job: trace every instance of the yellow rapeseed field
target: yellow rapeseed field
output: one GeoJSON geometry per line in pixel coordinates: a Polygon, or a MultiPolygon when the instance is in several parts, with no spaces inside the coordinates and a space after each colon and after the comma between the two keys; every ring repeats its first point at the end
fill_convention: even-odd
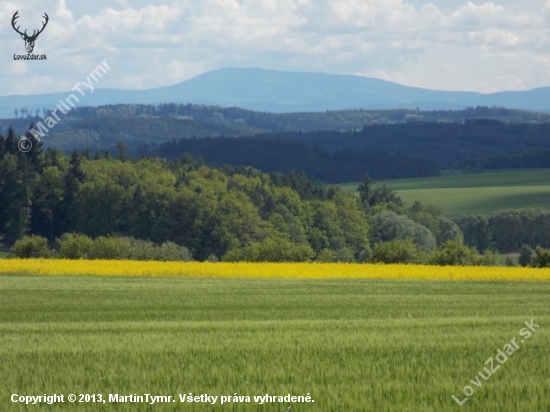
{"type": "Polygon", "coordinates": [[[108,276],[171,276],[217,278],[252,278],[265,279],[269,278],[334,279],[419,279],[442,280],[527,280],[550,281],[550,269],[543,269],[508,267],[469,267],[447,266],[360,264],[328,263],[242,263],[177,262],[96,260],[31,259],[0,259],[0,273],[19,273],[37,275],[85,275],[108,276]]]}

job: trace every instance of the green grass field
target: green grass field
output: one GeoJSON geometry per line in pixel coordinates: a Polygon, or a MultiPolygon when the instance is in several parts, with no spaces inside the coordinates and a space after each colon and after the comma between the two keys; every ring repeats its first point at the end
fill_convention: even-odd
{"type": "Polygon", "coordinates": [[[550,282],[473,282],[353,280],[223,280],[168,278],[43,277],[3,274],[0,281],[0,411],[60,410],[121,411],[432,411],[475,410],[482,411],[550,411],[550,282]],[[74,394],[147,394],[176,396],[177,402],[150,406],[143,404],[73,404],[30,406],[10,402],[11,394],[36,395],[45,394],[74,394]],[[179,403],[178,393],[198,395],[300,395],[310,394],[316,403],[275,404],[231,403],[211,405],[179,403]],[[541,327],[486,381],[480,379],[481,388],[470,383],[483,368],[485,361],[515,337],[519,343],[519,332],[531,318],[541,327]],[[472,386],[475,394],[460,408],[451,395],[462,401],[464,385],[472,386]]]}
{"type": "MultiPolygon", "coordinates": [[[[521,170],[489,172],[476,174],[447,174],[434,177],[381,181],[377,184],[385,184],[397,193],[408,205],[417,200],[427,204],[432,204],[442,206],[447,216],[455,216],[471,214],[489,214],[500,209],[513,209],[529,207],[550,208],[550,169],[538,169],[534,170],[521,170]]],[[[357,190],[358,183],[350,183],[342,185],[345,189],[352,192],[357,190]]]]}

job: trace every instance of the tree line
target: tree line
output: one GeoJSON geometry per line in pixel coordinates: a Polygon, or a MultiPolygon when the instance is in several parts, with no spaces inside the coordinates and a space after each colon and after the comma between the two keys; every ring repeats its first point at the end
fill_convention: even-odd
{"type": "MultiPolygon", "coordinates": [[[[271,113],[240,108],[192,104],[165,103],[156,105],[138,104],[126,104],[104,105],[96,107],[88,106],[78,106],[66,114],[69,119],[120,118],[140,117],[183,118],[208,123],[242,124],[265,131],[286,132],[325,130],[357,130],[366,125],[374,125],[404,123],[414,121],[462,123],[474,119],[487,119],[507,123],[541,123],[550,122],[550,114],[498,107],[471,107],[461,110],[418,110],[402,109],[366,110],[362,109],[316,112],[271,113]]],[[[44,118],[50,115],[51,110],[45,108],[32,111],[24,108],[14,110],[15,118],[10,120],[24,119],[36,121],[40,116],[44,118]]]]}
{"type": "MultiPolygon", "coordinates": [[[[321,148],[332,154],[344,151],[385,157],[405,156],[435,163],[440,167],[465,167],[464,163],[484,162],[491,165],[504,163],[526,165],[531,159],[541,163],[544,156],[529,153],[530,159],[491,159],[491,157],[515,151],[550,149],[546,136],[550,130],[550,115],[499,108],[478,107],[459,111],[367,110],[330,111],[319,113],[286,113],[278,114],[252,111],[234,107],[228,108],[188,104],[163,104],[159,105],[114,105],[95,107],[78,107],[67,113],[43,141],[47,147],[54,147],[68,152],[88,148],[94,153],[115,149],[118,142],[125,144],[129,155],[138,158],[143,155],[156,155],[159,146],[175,140],[214,137],[248,137],[297,141],[310,147],[321,148]]],[[[50,110],[43,110],[42,117],[25,111],[27,117],[0,121],[0,130],[7,130],[12,123],[19,133],[24,133],[30,121],[37,122],[50,115],[50,110]]]]}
{"type": "Polygon", "coordinates": [[[70,157],[51,149],[43,150],[40,144],[28,136],[34,143],[33,151],[25,154],[18,150],[18,139],[11,130],[6,137],[0,137],[0,232],[6,245],[12,245],[29,235],[45,238],[50,246],[59,244],[59,240],[71,233],[84,235],[92,239],[115,237],[128,237],[161,245],[167,242],[186,247],[194,259],[314,260],[322,256],[335,260],[366,261],[370,250],[367,217],[362,211],[357,198],[340,190],[315,187],[304,175],[270,176],[248,167],[217,169],[208,167],[188,156],[172,161],[147,158],[132,162],[121,153],[117,156],[92,159],[75,152],[70,157]]]}
{"type": "Polygon", "coordinates": [[[203,159],[205,163],[215,166],[230,165],[250,165],[265,172],[292,173],[303,172],[309,177],[318,181],[340,183],[360,180],[365,173],[379,179],[395,179],[399,178],[433,176],[439,174],[439,166],[434,162],[412,158],[402,155],[391,156],[343,149],[332,153],[320,147],[310,146],[303,143],[279,138],[261,139],[249,137],[235,138],[182,139],[162,144],[156,152],[159,157],[171,159],[180,157],[187,153],[197,158],[203,159]]]}
{"type": "Polygon", "coordinates": [[[78,248],[81,257],[118,256],[122,258],[132,258],[139,255],[138,250],[147,251],[150,260],[178,256],[199,260],[385,262],[451,264],[494,264],[494,251],[516,251],[523,245],[549,247],[550,212],[542,209],[502,211],[489,216],[471,216],[452,221],[444,217],[440,208],[416,202],[408,206],[386,186],[376,187],[368,173],[362,178],[358,197],[337,187],[316,185],[303,173],[263,173],[250,166],[211,167],[187,154],[172,160],[145,157],[131,161],[121,146],[118,155],[90,156],[87,151],[73,153],[69,156],[50,148],[45,150],[29,133],[27,137],[33,144],[33,150],[25,154],[18,149],[19,139],[11,128],[7,136],[0,135],[0,234],[5,245],[12,248],[18,241],[19,254],[29,254],[34,245],[47,244],[50,255],[67,256],[66,251],[78,248]]]}
{"type": "Polygon", "coordinates": [[[474,172],[480,172],[484,170],[499,169],[525,169],[550,168],[550,149],[546,148],[540,148],[536,149],[532,149],[515,151],[481,158],[470,159],[463,162],[459,165],[461,169],[474,172]]]}
{"type": "Polygon", "coordinates": [[[479,250],[484,250],[488,248],[493,248],[503,253],[516,252],[525,244],[533,248],[537,247],[550,248],[550,210],[539,208],[524,208],[526,209],[501,210],[489,215],[473,215],[465,216],[455,219],[463,234],[465,243],[479,250]]]}
{"type": "MultiPolygon", "coordinates": [[[[91,158],[85,153],[74,152],[69,156],[52,149],[45,149],[28,134],[35,148],[27,154],[18,149],[18,138],[11,129],[6,137],[0,136],[0,231],[4,243],[21,256],[35,256],[41,249],[46,256],[109,258],[137,258],[147,252],[150,259],[174,258],[203,260],[248,261],[328,261],[361,262],[373,261],[432,262],[441,250],[464,248],[458,226],[442,216],[437,209],[417,203],[407,208],[393,192],[384,187],[373,189],[373,180],[365,175],[360,196],[349,194],[339,188],[315,186],[304,174],[265,174],[249,166],[212,168],[188,155],[172,160],[145,157],[139,160],[129,160],[121,150],[118,155],[91,158]],[[411,244],[416,255],[412,256],[408,249],[411,244]],[[384,249],[389,244],[393,254],[384,249]]],[[[467,264],[481,264],[480,255],[476,252],[467,264]]],[[[451,259],[443,262],[447,264],[465,262],[451,259]]]]}
{"type": "Polygon", "coordinates": [[[440,123],[421,121],[383,125],[368,125],[357,131],[319,131],[296,133],[263,134],[256,137],[265,139],[275,137],[300,142],[310,146],[318,146],[332,153],[342,150],[347,150],[392,156],[405,154],[409,157],[434,162],[442,168],[460,168],[464,163],[517,151],[536,151],[550,148],[550,142],[547,137],[550,132],[550,123],[538,124],[508,124],[494,120],[480,119],[473,119],[458,123],[440,123]]]}

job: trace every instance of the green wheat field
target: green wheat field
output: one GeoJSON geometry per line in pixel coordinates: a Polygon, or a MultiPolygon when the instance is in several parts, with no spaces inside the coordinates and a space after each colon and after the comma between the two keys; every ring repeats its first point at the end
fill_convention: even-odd
{"type": "Polygon", "coordinates": [[[550,283],[540,282],[470,282],[358,280],[228,280],[169,278],[46,277],[16,275],[0,275],[0,410],[13,411],[63,410],[110,411],[455,411],[550,411],[550,283]],[[130,403],[33,405],[9,402],[12,395],[54,394],[77,394],[149,394],[158,395],[199,394],[220,395],[310,395],[316,402],[287,404],[228,403],[221,405],[169,403],[152,405],[130,403]],[[540,326],[498,370],[478,387],[469,382],[485,367],[484,362],[511,341],[531,318],[540,326]],[[473,386],[474,394],[461,408],[452,397],[462,400],[465,385],[473,386]]]}
{"type": "MultiPolygon", "coordinates": [[[[445,174],[434,177],[394,180],[380,181],[377,185],[384,184],[395,191],[409,206],[417,200],[423,203],[441,206],[447,216],[453,217],[471,214],[490,214],[501,209],[517,209],[529,207],[539,207],[546,208],[550,207],[550,169],[535,169],[529,170],[488,171],[483,173],[471,174],[445,174]]],[[[340,185],[352,193],[357,190],[358,182],[340,185]]]]}

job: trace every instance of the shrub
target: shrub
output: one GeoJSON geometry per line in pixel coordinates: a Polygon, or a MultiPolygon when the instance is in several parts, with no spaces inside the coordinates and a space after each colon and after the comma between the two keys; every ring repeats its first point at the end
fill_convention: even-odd
{"type": "Polygon", "coordinates": [[[486,249],[483,254],[479,255],[478,258],[478,262],[477,264],[481,266],[497,266],[499,255],[495,250],[491,249],[486,249]]]}
{"type": "Polygon", "coordinates": [[[397,239],[387,242],[380,242],[375,245],[371,258],[372,262],[377,263],[395,264],[396,263],[423,263],[426,259],[426,255],[422,252],[411,238],[405,239],[397,239]]]}
{"type": "Polygon", "coordinates": [[[85,235],[81,234],[65,233],[57,240],[57,245],[60,257],[66,259],[86,259],[90,257],[94,243],[92,239],[85,235]]]}
{"type": "Polygon", "coordinates": [[[119,259],[136,260],[156,260],[157,250],[158,246],[154,245],[151,241],[136,239],[132,237],[111,237],[119,244],[120,250],[119,259]]]}
{"type": "Polygon", "coordinates": [[[403,240],[409,238],[424,252],[432,252],[435,248],[436,244],[436,240],[431,231],[424,226],[417,223],[405,216],[399,215],[395,213],[387,211],[383,211],[373,216],[371,228],[371,241],[375,245],[381,242],[388,242],[398,239],[403,240]]]}
{"type": "Polygon", "coordinates": [[[105,259],[146,260],[169,261],[191,261],[192,257],[188,249],[171,242],[165,242],[161,245],[156,245],[150,241],[137,239],[132,237],[110,236],[109,237],[101,236],[93,240],[86,235],[78,234],[64,234],[57,242],[60,257],[68,259],[105,259]]]}
{"type": "Polygon", "coordinates": [[[253,242],[242,248],[233,249],[227,252],[223,259],[224,261],[233,262],[238,261],[261,262],[306,262],[311,260],[314,255],[314,251],[308,244],[294,243],[286,239],[277,239],[269,238],[262,242],[253,242]]]}
{"type": "Polygon", "coordinates": [[[533,256],[533,251],[529,246],[524,244],[520,249],[519,251],[520,255],[518,259],[519,264],[523,267],[526,267],[531,265],[533,256]]]}
{"type": "MultiPolygon", "coordinates": [[[[93,246],[90,252],[90,259],[123,259],[123,251],[124,247],[122,242],[118,239],[110,237],[100,236],[93,241],[93,246]]],[[[128,250],[125,251],[128,255],[128,250]]]]}
{"type": "Polygon", "coordinates": [[[160,260],[157,258],[158,254],[158,250],[159,246],[155,244],[150,241],[144,240],[133,239],[132,244],[132,256],[129,258],[132,260],[160,260]]]}
{"type": "Polygon", "coordinates": [[[476,250],[463,244],[462,239],[458,238],[458,239],[449,240],[438,250],[432,255],[431,262],[433,264],[443,266],[449,265],[464,266],[472,266],[481,265],[481,257],[476,250]]]}
{"type": "Polygon", "coordinates": [[[192,257],[189,251],[186,247],[178,245],[172,242],[165,242],[161,245],[156,247],[156,255],[153,260],[168,261],[191,261],[192,257]]]}
{"type": "Polygon", "coordinates": [[[343,247],[336,251],[336,255],[335,260],[337,262],[347,263],[351,263],[355,261],[355,258],[352,250],[348,247],[343,247]]]}
{"type": "Polygon", "coordinates": [[[533,266],[539,268],[543,268],[550,267],[550,251],[546,250],[539,246],[538,245],[535,249],[535,253],[533,259],[532,258],[533,264],[533,266]]]}
{"type": "Polygon", "coordinates": [[[336,252],[330,249],[325,248],[320,251],[317,256],[316,259],[317,262],[322,262],[326,263],[335,262],[337,257],[336,252]]]}
{"type": "Polygon", "coordinates": [[[11,250],[15,255],[16,257],[23,258],[42,258],[51,257],[52,254],[48,246],[47,239],[40,236],[33,235],[29,236],[25,236],[17,240],[14,244],[11,250]]]}

